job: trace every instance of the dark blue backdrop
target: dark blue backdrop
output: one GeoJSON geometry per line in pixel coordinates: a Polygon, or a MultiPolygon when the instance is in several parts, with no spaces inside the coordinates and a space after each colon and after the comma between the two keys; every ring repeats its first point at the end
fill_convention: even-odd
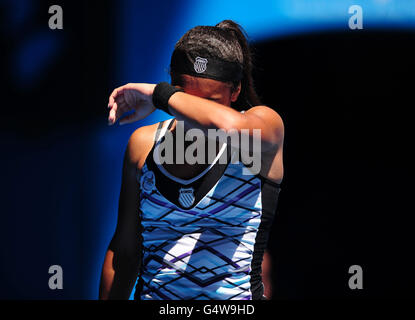
{"type": "MultiPolygon", "coordinates": [[[[169,80],[167,71],[170,55],[175,43],[187,29],[200,24],[214,24],[223,19],[234,19],[245,27],[253,42],[285,38],[296,35],[335,30],[354,32],[348,29],[349,7],[355,1],[292,1],[286,0],[254,1],[136,1],[128,0],[107,2],[91,1],[82,4],[65,1],[8,1],[1,3],[1,29],[3,57],[1,82],[4,112],[0,138],[2,154],[2,200],[0,236],[2,241],[0,279],[0,299],[97,299],[100,271],[106,249],[115,227],[121,176],[122,157],[129,137],[136,127],[166,119],[166,114],[158,111],[144,121],[126,126],[106,127],[106,99],[113,88],[127,82],[157,82],[169,80]],[[64,30],[48,30],[48,6],[59,3],[64,9],[64,30]],[[55,264],[62,265],[64,275],[63,290],[50,290],[48,286],[48,267],[55,264]]],[[[414,5],[404,1],[361,1],[364,12],[364,28],[371,30],[381,28],[396,29],[415,29],[414,5]]],[[[292,297],[296,294],[288,291],[287,296],[292,297]]]]}

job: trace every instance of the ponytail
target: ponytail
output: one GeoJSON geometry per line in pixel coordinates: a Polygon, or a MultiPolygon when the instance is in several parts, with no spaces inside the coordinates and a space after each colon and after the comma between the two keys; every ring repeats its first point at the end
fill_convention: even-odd
{"type": "Polygon", "coordinates": [[[236,102],[234,103],[236,107],[250,107],[261,104],[260,100],[255,90],[253,77],[252,72],[253,68],[252,55],[247,39],[247,34],[240,25],[235,22],[231,20],[224,20],[215,26],[230,33],[236,38],[242,50],[243,56],[243,77],[241,81],[241,92],[236,102]]]}

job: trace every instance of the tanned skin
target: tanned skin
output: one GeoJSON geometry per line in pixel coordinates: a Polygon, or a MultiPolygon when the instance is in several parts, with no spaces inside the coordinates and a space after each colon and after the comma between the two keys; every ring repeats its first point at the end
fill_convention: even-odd
{"type": "MultiPolygon", "coordinates": [[[[231,85],[215,80],[195,77],[184,75],[182,88],[185,92],[176,92],[169,100],[169,110],[176,119],[170,131],[174,134],[178,120],[183,121],[185,130],[192,128],[198,128],[206,132],[210,128],[227,130],[235,130],[240,133],[242,129],[261,129],[261,166],[260,175],[277,183],[281,182],[283,178],[283,150],[284,126],[281,117],[272,109],[266,106],[255,106],[243,113],[238,112],[230,107],[232,102],[236,101],[240,92],[240,84],[235,91],[231,85]]],[[[128,299],[137,278],[139,270],[141,246],[139,242],[140,222],[137,213],[139,209],[139,186],[138,182],[145,160],[153,145],[158,123],[152,125],[139,128],[130,137],[124,157],[116,234],[121,234],[127,239],[137,239],[137,241],[128,244],[119,252],[107,251],[102,270],[99,298],[104,300],[109,299],[128,299]],[[128,217],[136,217],[133,224],[128,217]]],[[[119,124],[132,122],[143,119],[153,112],[155,108],[152,103],[152,95],[155,85],[142,83],[124,85],[114,90],[110,97],[108,106],[110,110],[108,121],[110,125],[114,124],[124,113],[134,109],[133,114],[122,119],[119,124]]],[[[167,171],[179,178],[188,179],[203,171],[209,163],[203,164],[174,164],[164,165],[167,171]]],[[[272,291],[269,273],[270,267],[270,256],[266,251],[262,265],[263,272],[262,277],[265,289],[264,293],[267,298],[271,298],[272,291]]]]}

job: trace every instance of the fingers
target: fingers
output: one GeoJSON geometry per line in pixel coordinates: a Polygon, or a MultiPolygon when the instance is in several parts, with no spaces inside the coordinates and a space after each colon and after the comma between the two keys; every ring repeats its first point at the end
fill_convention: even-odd
{"type": "Polygon", "coordinates": [[[139,120],[139,116],[135,111],[134,113],[125,117],[120,120],[119,124],[122,125],[134,122],[138,120],[139,120]]]}
{"type": "Polygon", "coordinates": [[[117,104],[116,116],[116,120],[118,120],[124,113],[128,111],[127,104],[124,102],[118,102],[117,100],[116,104],[117,104]]]}
{"type": "Polygon", "coordinates": [[[108,108],[111,108],[115,102],[115,98],[118,93],[118,88],[116,89],[114,89],[109,98],[108,104],[108,108]]]}
{"type": "Polygon", "coordinates": [[[121,99],[118,102],[118,97],[112,106],[109,112],[108,123],[109,125],[113,125],[125,112],[129,111],[128,107],[125,101],[121,99]]]}
{"type": "Polygon", "coordinates": [[[119,87],[115,89],[114,89],[109,98],[108,107],[109,108],[111,108],[116,101],[121,97],[122,97],[124,90],[125,89],[127,85],[126,85],[119,87]]]}
{"type": "Polygon", "coordinates": [[[108,121],[108,125],[113,125],[116,121],[117,104],[115,103],[114,103],[111,108],[109,112],[108,121]]]}
{"type": "MultiPolygon", "coordinates": [[[[108,105],[109,112],[108,121],[108,125],[112,125],[126,112],[133,110],[136,103],[137,97],[133,95],[133,90],[136,95],[142,92],[135,86],[139,85],[137,84],[130,83],[114,89],[109,98],[108,105]]],[[[133,122],[138,119],[138,114],[134,113],[121,120],[119,124],[123,124],[133,122]]]]}

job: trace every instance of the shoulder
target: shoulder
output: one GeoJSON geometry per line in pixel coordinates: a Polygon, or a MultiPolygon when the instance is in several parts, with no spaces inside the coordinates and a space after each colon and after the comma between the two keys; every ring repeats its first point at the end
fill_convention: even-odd
{"type": "Polygon", "coordinates": [[[277,131],[281,134],[285,133],[284,132],[284,124],[283,120],[279,114],[273,109],[267,106],[263,105],[258,105],[260,106],[255,106],[245,111],[246,114],[255,115],[255,116],[260,118],[277,131]]]}
{"type": "Polygon", "coordinates": [[[153,145],[154,141],[155,134],[159,123],[154,123],[156,124],[141,127],[137,129],[132,133],[130,137],[127,145],[126,156],[130,163],[139,168],[141,168],[145,160],[153,145]]]}
{"type": "Polygon", "coordinates": [[[283,124],[283,121],[280,115],[273,109],[267,106],[263,105],[258,105],[260,106],[254,106],[244,112],[247,114],[253,114],[257,116],[262,118],[271,120],[283,124]]]}

